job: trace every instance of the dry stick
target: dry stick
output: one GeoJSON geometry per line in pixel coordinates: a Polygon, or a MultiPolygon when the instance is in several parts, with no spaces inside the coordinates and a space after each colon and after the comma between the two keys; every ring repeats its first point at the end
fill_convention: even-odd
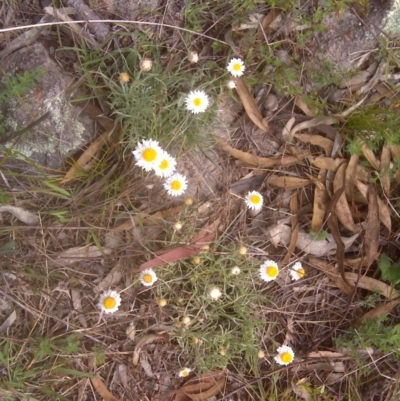
{"type": "Polygon", "coordinates": [[[133,24],[141,25],[160,26],[175,29],[186,32],[209,39],[220,43],[225,45],[229,45],[223,41],[204,34],[193,31],[189,29],[184,28],[168,24],[152,22],[141,21],[123,20],[77,20],[75,21],[59,21],[47,23],[41,23],[15,27],[7,28],[0,29],[0,33],[13,31],[33,28],[36,27],[52,26],[59,25],[65,25],[81,23],[103,23],[126,24],[133,24]]]}

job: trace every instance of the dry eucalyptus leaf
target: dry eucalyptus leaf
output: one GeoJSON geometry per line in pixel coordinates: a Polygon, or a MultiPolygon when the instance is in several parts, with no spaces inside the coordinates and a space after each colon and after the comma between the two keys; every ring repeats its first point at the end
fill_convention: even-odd
{"type": "Polygon", "coordinates": [[[346,160],[344,159],[338,159],[340,158],[335,159],[322,156],[320,156],[315,158],[309,157],[308,158],[313,165],[318,168],[333,171],[335,172],[346,160]]]}
{"type": "Polygon", "coordinates": [[[320,135],[310,134],[295,134],[294,137],[305,143],[309,143],[312,145],[320,147],[324,149],[328,157],[329,156],[330,156],[332,152],[333,146],[333,141],[320,135]]]}
{"type": "Polygon", "coordinates": [[[378,259],[379,255],[378,247],[379,245],[380,230],[379,217],[378,198],[376,188],[374,184],[369,184],[367,193],[368,197],[368,213],[365,224],[365,235],[364,237],[366,253],[366,267],[369,268],[374,261],[378,259]]]}
{"type": "MultiPolygon", "coordinates": [[[[335,211],[336,215],[341,223],[350,231],[355,233],[360,231],[360,227],[355,224],[349,205],[346,198],[345,192],[343,191],[336,203],[335,207],[335,211]]],[[[345,175],[347,164],[343,163],[338,169],[335,175],[333,183],[334,193],[341,189],[345,184],[345,175]]]]}
{"type": "Polygon", "coordinates": [[[105,385],[102,379],[98,377],[95,377],[90,379],[91,382],[94,387],[103,399],[105,401],[118,401],[118,400],[108,389],[105,385]]]}
{"type": "Polygon", "coordinates": [[[380,170],[381,180],[383,189],[386,195],[389,196],[391,187],[390,170],[390,166],[391,154],[389,146],[384,146],[381,153],[380,170]]]}
{"type": "Polygon", "coordinates": [[[117,262],[117,263],[107,275],[94,289],[95,292],[99,293],[109,288],[113,285],[118,283],[120,280],[122,276],[122,271],[121,260],[117,262]]]}
{"type": "Polygon", "coordinates": [[[8,212],[15,216],[18,219],[24,223],[28,225],[38,225],[40,220],[38,216],[22,208],[9,205],[4,205],[6,206],[0,206],[0,213],[3,212],[8,212]]]}
{"type": "Polygon", "coordinates": [[[391,312],[394,308],[400,304],[400,299],[390,301],[371,310],[367,312],[362,316],[356,320],[356,325],[361,325],[362,321],[368,319],[372,319],[377,318],[383,315],[385,315],[391,312]]]}
{"type": "Polygon", "coordinates": [[[378,171],[380,170],[380,163],[371,149],[365,144],[362,145],[362,150],[365,157],[373,168],[378,171]]]}
{"type": "Polygon", "coordinates": [[[81,292],[79,290],[75,289],[71,289],[71,297],[74,309],[76,311],[81,312],[78,314],[78,318],[82,326],[82,327],[87,328],[88,326],[86,321],[85,316],[82,312],[81,296],[81,292]]]}
{"type": "Polygon", "coordinates": [[[353,154],[350,158],[347,165],[345,175],[345,193],[350,199],[352,201],[354,197],[354,177],[356,176],[357,168],[359,160],[359,156],[355,154],[353,154]]]}
{"type": "Polygon", "coordinates": [[[205,401],[213,397],[219,393],[225,386],[226,378],[225,374],[221,371],[215,371],[189,380],[179,389],[173,392],[175,395],[174,401],[205,401]]]}
{"type": "Polygon", "coordinates": [[[2,333],[6,331],[16,320],[17,319],[17,315],[15,310],[12,311],[12,312],[2,324],[1,323],[0,329],[0,333],[2,333]]]}
{"type": "Polygon", "coordinates": [[[295,134],[300,131],[318,126],[319,125],[332,125],[338,122],[334,119],[330,117],[319,117],[309,120],[305,121],[301,123],[300,123],[293,128],[291,130],[289,134],[282,137],[287,142],[292,142],[295,134]]]}
{"type": "Polygon", "coordinates": [[[235,78],[234,80],[236,84],[236,90],[241,100],[247,115],[254,124],[258,127],[264,131],[268,131],[269,128],[266,119],[264,119],[254,99],[242,78],[235,78]]]}
{"type": "MultiPolygon", "coordinates": [[[[378,197],[378,201],[379,217],[380,221],[391,231],[391,223],[390,210],[388,206],[378,197]]],[[[368,188],[369,187],[365,184],[356,179],[354,182],[356,186],[361,193],[364,197],[366,200],[368,197],[367,192],[368,188]]]]}
{"type": "Polygon", "coordinates": [[[57,260],[61,259],[63,264],[71,264],[82,258],[96,258],[100,257],[104,255],[108,255],[112,253],[112,250],[105,247],[101,248],[101,250],[96,246],[90,246],[86,246],[78,247],[74,247],[62,252],[57,255],[57,260]]]}
{"type": "Polygon", "coordinates": [[[317,111],[315,110],[311,110],[305,102],[302,96],[296,96],[295,101],[295,105],[301,109],[306,116],[311,117],[315,117],[317,113],[317,111]]]}
{"type": "Polygon", "coordinates": [[[383,296],[389,299],[394,299],[399,297],[400,293],[394,289],[390,286],[376,279],[366,276],[362,276],[359,278],[358,274],[354,273],[345,273],[346,279],[351,283],[359,283],[356,285],[360,288],[366,289],[372,292],[378,292],[383,296]]]}
{"type": "Polygon", "coordinates": [[[300,178],[299,177],[285,176],[281,176],[276,174],[272,174],[265,179],[265,184],[270,185],[281,188],[290,189],[302,188],[310,184],[312,182],[308,179],[300,178]]]}
{"type": "Polygon", "coordinates": [[[166,341],[166,337],[162,335],[155,334],[151,334],[149,335],[143,336],[138,342],[135,347],[132,362],[135,366],[138,364],[140,356],[140,352],[143,346],[159,341],[166,341]]]}
{"type": "Polygon", "coordinates": [[[326,209],[327,204],[329,200],[329,196],[324,185],[321,183],[324,183],[326,179],[326,170],[320,170],[318,176],[318,180],[321,185],[315,185],[313,207],[313,212],[311,224],[311,228],[313,232],[319,232],[322,228],[324,222],[326,209]]]}

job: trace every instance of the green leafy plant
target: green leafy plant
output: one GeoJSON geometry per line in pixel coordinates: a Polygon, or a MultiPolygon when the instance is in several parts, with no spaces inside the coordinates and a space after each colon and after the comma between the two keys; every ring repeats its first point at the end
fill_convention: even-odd
{"type": "Polygon", "coordinates": [[[378,262],[378,266],[381,272],[382,276],[383,279],[390,282],[391,284],[395,285],[400,283],[400,263],[395,263],[391,262],[390,258],[385,254],[382,254],[379,259],[378,262]]]}

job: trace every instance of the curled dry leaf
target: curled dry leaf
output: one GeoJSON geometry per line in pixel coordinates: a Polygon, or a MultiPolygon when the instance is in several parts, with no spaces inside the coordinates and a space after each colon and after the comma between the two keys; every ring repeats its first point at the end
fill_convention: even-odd
{"type": "Polygon", "coordinates": [[[354,285],[357,283],[358,287],[368,290],[372,292],[378,292],[383,296],[389,299],[394,299],[399,297],[400,293],[394,289],[390,286],[376,279],[366,276],[360,276],[360,280],[357,273],[346,273],[345,275],[347,280],[354,285]]]}
{"type": "Polygon", "coordinates": [[[38,216],[22,208],[9,205],[4,205],[6,206],[0,206],[0,213],[4,212],[8,212],[15,216],[18,219],[24,223],[28,225],[38,225],[40,220],[38,216]]]}
{"type": "Polygon", "coordinates": [[[107,275],[94,289],[94,291],[98,293],[103,291],[109,288],[114,284],[118,283],[122,277],[122,269],[121,260],[117,262],[117,263],[107,275]]]}
{"type": "Polygon", "coordinates": [[[281,176],[276,174],[272,174],[265,179],[266,184],[281,188],[291,189],[302,188],[310,184],[312,182],[308,179],[300,178],[299,177],[285,176],[281,176]]]}
{"type": "Polygon", "coordinates": [[[315,158],[311,157],[307,157],[313,165],[318,168],[333,171],[335,172],[345,161],[344,159],[338,159],[340,158],[335,159],[322,156],[320,156],[315,158]]]}
{"type": "Polygon", "coordinates": [[[350,202],[353,202],[354,198],[354,177],[356,176],[357,168],[359,160],[359,155],[353,154],[350,158],[347,165],[345,175],[345,193],[348,198],[349,196],[350,202]]]}
{"type": "Polygon", "coordinates": [[[299,107],[303,112],[306,116],[311,117],[315,117],[317,113],[317,111],[315,110],[311,110],[305,102],[302,96],[296,96],[295,101],[295,106],[299,107]]]}
{"type": "Polygon", "coordinates": [[[305,121],[297,125],[293,128],[291,130],[289,134],[288,135],[284,135],[283,138],[286,142],[292,142],[295,134],[300,131],[321,125],[332,125],[338,122],[334,119],[330,117],[318,117],[307,121],[305,121]]]}
{"type": "Polygon", "coordinates": [[[374,169],[378,171],[380,170],[380,163],[371,149],[365,144],[362,145],[362,150],[365,157],[374,169]]]}
{"type": "Polygon", "coordinates": [[[368,269],[374,261],[378,258],[379,254],[378,249],[380,232],[379,215],[378,202],[378,198],[376,188],[374,184],[369,184],[368,189],[368,213],[366,221],[365,231],[365,235],[364,240],[365,240],[366,258],[366,265],[368,269]]]}
{"type": "Polygon", "coordinates": [[[185,382],[183,386],[179,389],[171,392],[170,394],[175,394],[174,401],[204,401],[209,399],[217,395],[224,388],[226,381],[226,376],[224,372],[220,371],[214,371],[198,377],[193,378],[185,382]]]}
{"type": "Polygon", "coordinates": [[[163,335],[154,334],[150,334],[143,337],[138,341],[136,345],[134,350],[132,362],[135,366],[138,364],[140,356],[140,352],[143,346],[159,341],[166,341],[166,337],[163,335]]]}
{"type": "MultiPolygon", "coordinates": [[[[380,221],[387,227],[390,232],[391,230],[391,220],[389,207],[378,197],[378,201],[379,217],[380,221]]],[[[368,197],[367,192],[368,188],[369,187],[365,184],[356,179],[354,182],[356,186],[360,192],[364,197],[366,200],[368,197]]]]}
{"type": "Polygon", "coordinates": [[[270,10],[270,11],[267,15],[266,14],[262,20],[261,25],[256,34],[256,38],[259,40],[263,40],[265,32],[271,32],[272,30],[270,27],[270,25],[280,14],[282,10],[277,8],[274,8],[270,10]]]}
{"type": "Polygon", "coordinates": [[[315,258],[309,258],[309,264],[316,267],[324,272],[329,278],[342,292],[350,297],[353,293],[353,289],[344,281],[339,272],[337,268],[323,260],[315,258]]]}
{"type": "Polygon", "coordinates": [[[390,174],[390,165],[391,155],[389,146],[384,146],[382,149],[380,165],[380,172],[383,189],[387,196],[388,195],[390,194],[391,183],[390,174]]]}
{"type": "Polygon", "coordinates": [[[254,166],[265,168],[270,168],[276,166],[282,166],[287,167],[298,163],[305,158],[309,154],[301,154],[293,156],[291,155],[285,155],[272,157],[268,158],[264,158],[258,157],[250,153],[241,151],[234,148],[229,145],[224,141],[220,140],[217,145],[223,150],[227,152],[232,156],[242,161],[247,164],[254,166]]]}
{"type": "Polygon", "coordinates": [[[90,380],[93,386],[103,399],[105,401],[118,401],[118,400],[108,389],[105,385],[102,379],[98,377],[94,377],[90,379],[90,380]]]}
{"type": "Polygon", "coordinates": [[[318,175],[318,179],[319,185],[315,185],[313,205],[313,213],[311,225],[312,232],[319,232],[322,228],[324,220],[326,209],[327,204],[329,200],[329,196],[327,192],[324,184],[326,177],[326,170],[320,170],[318,175]]]}
{"type": "Polygon", "coordinates": [[[317,146],[323,148],[328,156],[330,156],[332,151],[333,145],[333,141],[320,135],[310,134],[295,134],[295,138],[305,143],[309,143],[312,145],[317,146]]]}
{"type": "MultiPolygon", "coordinates": [[[[336,202],[335,209],[335,213],[339,220],[349,231],[354,232],[360,232],[360,227],[355,224],[351,211],[346,198],[344,190],[336,202]]],[[[334,192],[338,191],[341,188],[345,185],[345,174],[347,166],[347,163],[343,163],[338,169],[335,175],[333,183],[334,192]]]]}
{"type": "Polygon", "coordinates": [[[242,78],[235,78],[234,80],[236,84],[236,89],[241,101],[248,116],[253,123],[258,127],[264,131],[268,131],[269,129],[268,124],[266,120],[262,115],[254,99],[242,78]]]}
{"type": "Polygon", "coordinates": [[[362,316],[356,320],[355,325],[357,326],[361,325],[362,322],[367,319],[374,319],[387,314],[391,312],[394,308],[400,304],[400,299],[395,299],[397,300],[390,301],[371,310],[367,312],[362,316]]]}
{"type": "MultiPolygon", "coordinates": [[[[320,241],[315,240],[313,236],[301,230],[299,230],[296,243],[296,247],[302,251],[312,255],[320,257],[333,252],[337,250],[337,245],[332,235],[328,234],[324,240],[320,241]]],[[[281,244],[286,246],[290,243],[292,228],[284,224],[277,224],[267,229],[268,234],[275,245],[281,244]]],[[[352,245],[359,234],[355,234],[354,236],[348,238],[344,237],[341,237],[346,251],[352,245]]]]}
{"type": "Polygon", "coordinates": [[[1,325],[0,328],[0,333],[2,333],[6,331],[16,320],[17,319],[17,315],[15,310],[13,310],[11,314],[5,320],[1,325]]]}
{"type": "Polygon", "coordinates": [[[299,229],[298,212],[298,205],[297,192],[293,192],[291,196],[290,203],[290,212],[292,216],[291,219],[292,232],[289,246],[286,254],[283,260],[282,259],[282,263],[286,263],[289,260],[293,253],[295,249],[297,241],[299,229]]]}
{"type": "Polygon", "coordinates": [[[163,265],[163,264],[177,261],[179,260],[188,258],[200,252],[201,248],[205,245],[210,244],[213,240],[215,236],[215,232],[218,227],[220,219],[217,219],[216,221],[208,225],[200,230],[200,233],[195,236],[191,241],[189,245],[179,247],[167,252],[152,259],[144,263],[136,270],[133,272],[139,272],[151,268],[163,265]]]}
{"type": "Polygon", "coordinates": [[[101,250],[96,246],[90,246],[86,246],[78,247],[74,247],[62,252],[57,255],[57,259],[62,259],[62,264],[70,264],[75,262],[80,259],[85,258],[94,258],[103,256],[111,254],[112,250],[108,248],[102,246],[101,250]]]}

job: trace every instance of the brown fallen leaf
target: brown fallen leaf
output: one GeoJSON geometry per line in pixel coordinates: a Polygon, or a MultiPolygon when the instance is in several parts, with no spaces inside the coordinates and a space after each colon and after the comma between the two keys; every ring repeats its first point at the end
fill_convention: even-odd
{"type": "Polygon", "coordinates": [[[215,236],[215,232],[219,224],[219,218],[216,221],[208,225],[200,230],[199,234],[192,238],[191,242],[188,245],[175,248],[160,255],[148,261],[141,264],[139,268],[134,270],[130,271],[136,273],[147,269],[156,267],[168,263],[174,262],[179,260],[188,258],[200,252],[203,246],[212,242],[215,236]]]}
{"type": "Polygon", "coordinates": [[[59,253],[56,257],[53,256],[51,260],[57,263],[61,263],[65,265],[73,263],[80,259],[92,258],[96,258],[111,254],[112,250],[106,247],[102,247],[100,250],[97,246],[84,245],[86,246],[75,247],[71,248],[59,253]]]}
{"type": "Polygon", "coordinates": [[[290,212],[292,216],[291,221],[292,231],[290,243],[286,254],[281,263],[283,264],[287,262],[290,258],[295,250],[299,232],[298,205],[297,192],[293,192],[291,196],[290,203],[290,212]]]}
{"type": "Polygon", "coordinates": [[[264,131],[268,131],[269,129],[268,124],[266,120],[262,115],[254,99],[242,78],[235,78],[234,80],[236,84],[236,90],[245,109],[246,113],[252,122],[258,127],[264,131]]]}
{"type": "MultiPolygon", "coordinates": [[[[398,161],[400,158],[400,145],[389,145],[390,150],[391,152],[392,158],[394,161],[398,161]]],[[[398,170],[394,173],[396,174],[396,179],[397,183],[400,183],[400,170],[398,170]]]]}
{"type": "Polygon", "coordinates": [[[347,281],[345,277],[344,269],[344,265],[345,245],[342,239],[338,225],[338,219],[335,212],[336,205],[340,198],[344,193],[344,185],[335,192],[327,207],[327,216],[328,214],[327,222],[331,235],[333,236],[337,245],[336,260],[338,265],[338,269],[344,282],[348,285],[347,281]]]}
{"type": "Polygon", "coordinates": [[[362,145],[362,150],[365,157],[373,168],[378,171],[380,170],[380,163],[371,149],[365,144],[362,145]]]}
{"type": "Polygon", "coordinates": [[[400,304],[400,299],[395,299],[397,300],[390,301],[371,310],[367,312],[355,321],[355,326],[360,326],[364,320],[377,318],[383,315],[385,315],[391,312],[394,308],[400,304]]]}
{"type": "Polygon", "coordinates": [[[328,157],[329,156],[330,156],[332,151],[333,145],[333,141],[320,135],[310,134],[295,134],[294,137],[305,143],[310,143],[311,145],[318,146],[324,149],[328,157]]]}
{"type": "Polygon", "coordinates": [[[332,125],[338,122],[334,119],[330,117],[318,117],[300,123],[291,129],[290,133],[285,135],[283,135],[283,139],[287,142],[292,142],[295,134],[300,131],[318,126],[319,125],[332,125]]]}
{"type": "Polygon", "coordinates": [[[86,172],[90,170],[98,160],[100,152],[104,145],[108,140],[110,132],[106,130],[102,135],[89,145],[89,146],[84,152],[72,166],[60,182],[60,184],[64,184],[82,175],[86,172]]]}
{"type": "Polygon", "coordinates": [[[313,212],[311,224],[311,228],[313,232],[317,233],[321,231],[323,226],[327,204],[329,200],[329,196],[326,190],[324,183],[326,179],[326,170],[320,170],[318,174],[318,182],[321,184],[315,186],[314,194],[313,207],[313,212]]]}
{"type": "Polygon", "coordinates": [[[9,205],[4,205],[6,206],[0,206],[0,213],[5,212],[11,213],[13,215],[18,219],[24,223],[28,225],[38,225],[40,221],[39,216],[22,208],[9,205]]]}
{"type": "Polygon", "coordinates": [[[270,27],[270,25],[280,14],[282,10],[277,8],[272,8],[268,14],[264,16],[264,17],[261,22],[261,26],[258,30],[256,34],[257,41],[258,40],[262,40],[264,37],[265,32],[271,32],[272,30],[270,27]]]}
{"type": "Polygon", "coordinates": [[[224,372],[220,371],[215,371],[202,375],[203,376],[193,378],[184,383],[182,387],[169,393],[171,395],[175,394],[174,401],[203,401],[207,400],[221,392],[225,385],[226,381],[226,376],[224,372]]]}
{"type": "MultiPolygon", "coordinates": [[[[352,232],[360,232],[360,227],[355,224],[351,211],[346,198],[345,192],[343,191],[337,202],[335,206],[335,211],[336,215],[339,220],[343,225],[347,229],[352,232]]],[[[344,187],[345,183],[345,174],[347,166],[347,163],[343,163],[338,169],[335,175],[333,183],[333,188],[335,192],[344,187]]]]}
{"type": "Polygon", "coordinates": [[[380,231],[379,215],[378,202],[378,198],[376,188],[374,184],[369,184],[367,193],[368,197],[368,214],[366,219],[365,230],[365,237],[364,235],[366,254],[366,264],[367,270],[374,261],[378,258],[379,254],[378,250],[380,231]]]}
{"type": "Polygon", "coordinates": [[[291,155],[285,155],[272,157],[268,158],[264,158],[258,157],[252,154],[238,150],[232,147],[222,140],[218,141],[218,146],[223,150],[227,152],[232,156],[250,165],[265,168],[270,168],[276,166],[282,166],[287,167],[298,163],[306,157],[307,157],[308,153],[301,154],[293,156],[291,155]]]}
{"type": "Polygon", "coordinates": [[[315,258],[309,258],[309,264],[318,268],[323,271],[336,286],[345,294],[351,297],[353,293],[353,288],[346,283],[341,276],[338,270],[332,265],[323,260],[315,258]]]}
{"type": "Polygon", "coordinates": [[[118,400],[108,389],[105,385],[102,379],[98,377],[92,377],[94,378],[90,378],[90,380],[93,386],[103,399],[105,401],[118,401],[118,400]]]}
{"type": "Polygon", "coordinates": [[[318,168],[333,171],[335,172],[339,168],[341,164],[345,163],[345,159],[338,159],[340,158],[335,159],[322,156],[320,156],[315,158],[311,157],[307,157],[313,165],[318,168]]]}
{"type": "Polygon", "coordinates": [[[134,350],[132,361],[133,365],[135,366],[139,363],[140,353],[141,349],[146,345],[159,341],[167,341],[167,339],[164,335],[156,334],[150,334],[142,337],[137,343],[134,350]]]}
{"type": "Polygon", "coordinates": [[[312,182],[308,179],[300,178],[299,177],[285,176],[281,176],[276,174],[272,174],[265,179],[265,184],[271,185],[276,187],[290,189],[302,188],[310,184],[312,182]]]}
{"type": "Polygon", "coordinates": [[[391,154],[389,146],[384,146],[381,153],[380,170],[381,180],[383,189],[387,196],[389,196],[391,187],[390,170],[390,166],[391,154]]]}
{"type": "Polygon", "coordinates": [[[359,155],[353,154],[350,158],[346,168],[345,177],[345,192],[347,197],[349,197],[351,203],[352,202],[354,201],[354,177],[356,176],[357,168],[359,160],[359,155]]]}
{"type": "Polygon", "coordinates": [[[317,113],[317,111],[315,110],[311,110],[308,106],[304,100],[302,96],[296,96],[295,101],[295,106],[299,107],[303,112],[306,116],[311,117],[315,117],[317,113]]]}
{"type": "MultiPolygon", "coordinates": [[[[378,197],[378,201],[379,217],[380,221],[387,227],[390,232],[391,230],[391,220],[389,207],[378,197]]],[[[360,192],[364,197],[366,200],[368,197],[367,192],[368,188],[366,184],[363,183],[356,179],[353,181],[360,192]]]]}
{"type": "Polygon", "coordinates": [[[353,285],[358,282],[358,287],[368,290],[372,292],[378,292],[383,296],[389,299],[394,299],[399,297],[400,293],[394,289],[390,286],[376,279],[366,276],[362,276],[358,277],[358,274],[354,273],[346,273],[345,275],[347,280],[353,285]]]}
{"type": "Polygon", "coordinates": [[[157,220],[165,220],[176,215],[187,207],[183,204],[163,211],[159,211],[153,214],[147,214],[148,210],[143,211],[138,215],[133,216],[128,220],[117,227],[116,227],[109,231],[112,233],[122,231],[126,231],[132,229],[140,223],[145,223],[146,221],[150,221],[157,222],[157,220]]]}

